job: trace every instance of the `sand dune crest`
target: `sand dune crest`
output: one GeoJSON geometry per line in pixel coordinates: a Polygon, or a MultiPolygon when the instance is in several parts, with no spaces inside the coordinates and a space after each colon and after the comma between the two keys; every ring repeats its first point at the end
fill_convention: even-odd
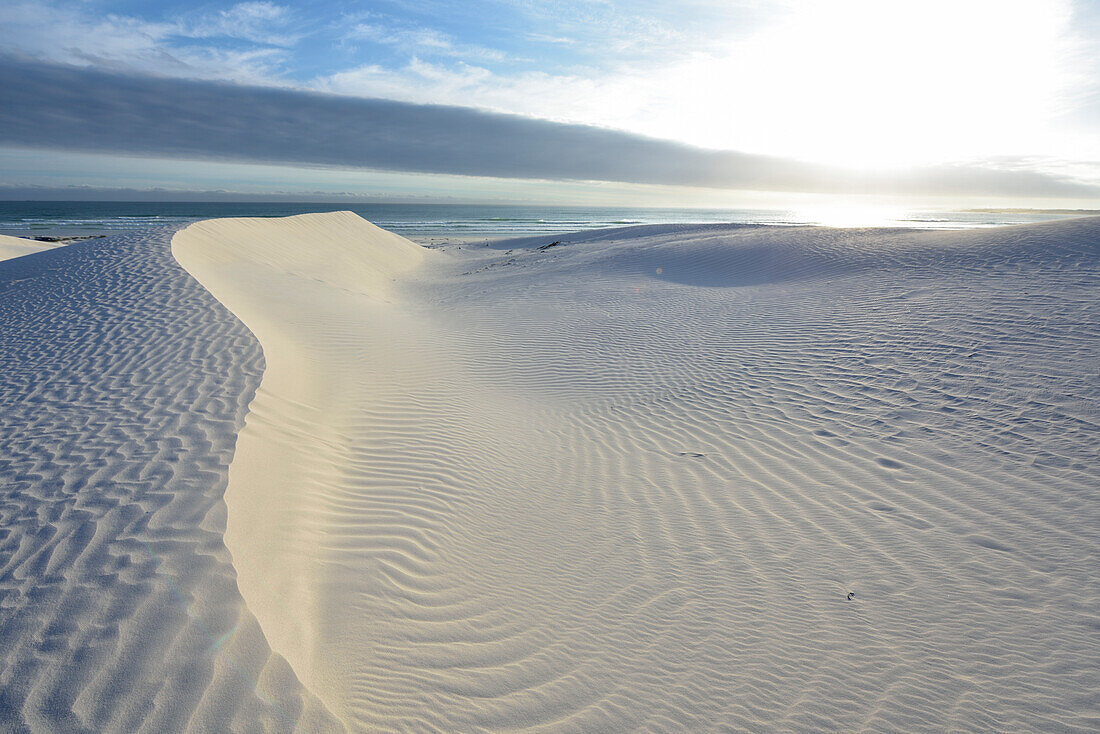
{"type": "Polygon", "coordinates": [[[264,367],[256,339],[171,258],[169,229],[77,243],[0,263],[0,613],[0,731],[39,732],[294,731],[299,724],[319,729],[336,724],[269,646],[237,590],[234,570],[222,539],[226,512],[221,500],[235,439],[264,367]]]}
{"type": "Polygon", "coordinates": [[[359,730],[893,730],[1091,730],[1096,719],[1076,698],[1095,676],[1096,582],[1087,569],[1097,554],[1097,312],[1100,224],[1093,219],[967,233],[720,226],[632,228],[427,252],[341,214],[250,224],[208,222],[175,238],[176,256],[258,336],[269,362],[230,469],[227,534],[243,595],[275,649],[348,728],[359,730]]]}
{"type": "MultiPolygon", "coordinates": [[[[327,585],[342,583],[330,573],[329,558],[320,552],[328,530],[318,498],[340,486],[346,466],[344,425],[358,405],[356,373],[367,366],[349,356],[345,340],[360,340],[382,360],[396,360],[385,334],[399,318],[390,303],[393,278],[416,266],[430,255],[423,248],[347,212],[276,219],[230,219],[201,222],[183,229],[173,240],[174,256],[255,333],[263,345],[268,365],[237,446],[226,499],[229,511],[225,543],[232,553],[241,591],[275,649],[286,657],[301,680],[337,711],[342,703],[332,695],[340,687],[339,674],[331,669],[342,653],[325,648],[333,601],[327,585]]],[[[401,370],[400,361],[393,361],[390,369],[401,370]]]]}

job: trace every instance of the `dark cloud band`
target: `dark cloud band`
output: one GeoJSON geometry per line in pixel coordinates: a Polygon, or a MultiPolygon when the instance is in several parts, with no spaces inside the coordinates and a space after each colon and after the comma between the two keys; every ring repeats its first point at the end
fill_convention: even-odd
{"type": "Polygon", "coordinates": [[[1099,188],[1033,171],[960,166],[923,169],[896,176],[856,174],[790,160],[725,151],[712,151],[612,130],[453,107],[345,97],[292,90],[166,78],[131,76],[90,69],[34,63],[0,58],[0,85],[4,98],[0,111],[0,143],[6,145],[203,159],[233,159],[245,161],[548,180],[587,180],[781,191],[1018,196],[1097,196],[1099,188]]]}

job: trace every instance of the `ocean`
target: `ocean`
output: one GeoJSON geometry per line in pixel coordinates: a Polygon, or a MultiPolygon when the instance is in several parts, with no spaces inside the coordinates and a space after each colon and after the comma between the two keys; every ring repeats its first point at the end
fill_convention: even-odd
{"type": "Polygon", "coordinates": [[[384,228],[421,243],[471,241],[644,224],[679,223],[746,223],[779,225],[822,224],[832,226],[883,226],[952,229],[1044,221],[1068,215],[1036,211],[957,211],[858,209],[785,210],[781,209],[706,209],[499,205],[295,203],[0,201],[0,234],[24,237],[65,237],[107,235],[124,231],[222,217],[279,217],[310,212],[350,210],[384,228]]]}

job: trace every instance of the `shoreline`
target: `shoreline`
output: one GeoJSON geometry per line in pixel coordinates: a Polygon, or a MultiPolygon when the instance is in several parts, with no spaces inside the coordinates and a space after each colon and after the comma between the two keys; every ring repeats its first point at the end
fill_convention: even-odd
{"type": "MultiPolygon", "coordinates": [[[[684,210],[645,208],[523,206],[371,205],[353,209],[359,215],[420,244],[468,244],[492,240],[630,225],[688,223],[708,224],[735,223],[747,224],[909,227],[927,229],[961,229],[1043,221],[1075,215],[1013,210],[1004,213],[919,209],[810,209],[803,211],[788,209],[714,209],[684,210]]],[[[307,204],[244,204],[117,202],[0,202],[0,233],[23,237],[75,237],[102,236],[154,226],[183,225],[208,219],[255,216],[278,218],[326,209],[307,204]]]]}

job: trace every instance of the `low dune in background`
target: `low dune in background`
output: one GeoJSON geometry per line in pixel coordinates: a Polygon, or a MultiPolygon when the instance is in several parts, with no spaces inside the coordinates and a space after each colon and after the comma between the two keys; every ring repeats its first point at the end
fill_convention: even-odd
{"type": "Polygon", "coordinates": [[[1098,408],[1100,219],[962,232],[680,225],[628,228],[429,251],[342,212],[274,220],[216,220],[193,225],[174,236],[177,259],[259,338],[268,364],[228,472],[226,536],[242,595],[274,651],[284,657],[302,683],[350,730],[474,730],[1093,731],[1100,724],[1096,563],[1100,538],[1098,408]]]}
{"type": "Polygon", "coordinates": [[[0,261],[22,256],[49,249],[57,246],[61,243],[45,242],[15,237],[4,235],[0,235],[0,261]]]}
{"type": "Polygon", "coordinates": [[[81,242],[0,262],[0,730],[21,732],[658,731],[1096,731],[1100,726],[1100,580],[1100,217],[965,232],[732,225],[658,225],[427,250],[346,212],[275,219],[214,220],[81,242]]]}

